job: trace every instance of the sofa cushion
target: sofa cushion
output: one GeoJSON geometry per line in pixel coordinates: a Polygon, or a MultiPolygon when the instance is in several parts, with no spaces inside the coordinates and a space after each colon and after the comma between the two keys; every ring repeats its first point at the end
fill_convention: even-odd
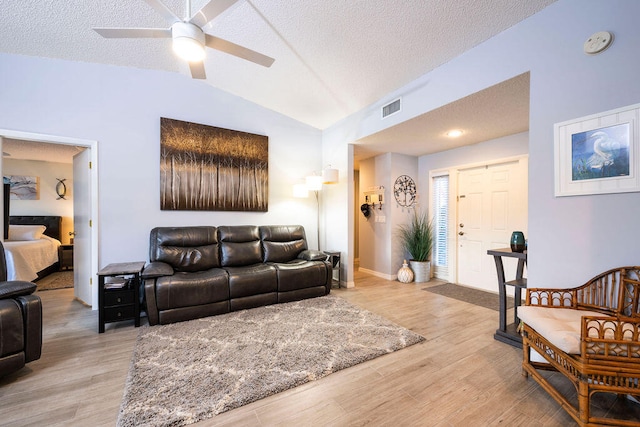
{"type": "Polygon", "coordinates": [[[256,264],[262,262],[262,251],[259,236],[258,227],[254,226],[223,226],[219,228],[221,263],[222,267],[235,266],[246,266],[256,264]]]}
{"type": "Polygon", "coordinates": [[[277,277],[275,267],[265,264],[260,263],[255,265],[239,267],[224,267],[228,274],[230,298],[236,298],[278,291],[277,290],[277,277]]]}
{"type": "Polygon", "coordinates": [[[580,354],[581,318],[584,316],[605,316],[602,312],[590,311],[567,308],[558,308],[531,306],[522,306],[518,308],[518,316],[522,321],[541,335],[563,352],[570,354],[580,354]]]}
{"type": "Polygon", "coordinates": [[[177,272],[173,275],[160,277],[156,280],[156,303],[159,310],[200,305],[228,300],[229,298],[229,290],[227,274],[225,270],[216,268],[208,270],[195,272],[177,272]]]}
{"type": "Polygon", "coordinates": [[[284,292],[326,285],[327,281],[328,269],[324,262],[318,261],[312,261],[296,260],[289,263],[279,263],[273,264],[277,270],[278,280],[278,292],[284,292]]]}
{"type": "Polygon", "coordinates": [[[259,227],[264,254],[263,262],[286,262],[295,259],[303,251],[307,249],[307,245],[303,226],[263,226],[259,227]]]}
{"type": "Polygon", "coordinates": [[[220,266],[218,251],[217,231],[215,227],[199,226],[192,227],[158,227],[151,230],[150,243],[150,260],[164,262],[172,266],[176,271],[189,272],[203,271],[220,266]]]}

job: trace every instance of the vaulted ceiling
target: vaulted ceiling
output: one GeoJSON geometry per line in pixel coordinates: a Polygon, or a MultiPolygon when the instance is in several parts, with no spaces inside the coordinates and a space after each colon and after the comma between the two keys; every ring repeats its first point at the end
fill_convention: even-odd
{"type": "MultiPolygon", "coordinates": [[[[204,31],[275,58],[275,62],[269,69],[208,48],[205,61],[206,83],[320,129],[324,129],[351,114],[379,100],[388,94],[552,4],[556,0],[401,0],[240,0],[204,27],[204,31]]],[[[188,67],[172,53],[170,39],[105,39],[93,31],[92,27],[169,27],[162,17],[144,0],[25,0],[0,2],[0,52],[177,72],[190,79],[188,67]]],[[[188,0],[162,0],[177,16],[184,16],[188,0]]],[[[208,0],[191,0],[191,14],[200,9],[208,0]]]]}

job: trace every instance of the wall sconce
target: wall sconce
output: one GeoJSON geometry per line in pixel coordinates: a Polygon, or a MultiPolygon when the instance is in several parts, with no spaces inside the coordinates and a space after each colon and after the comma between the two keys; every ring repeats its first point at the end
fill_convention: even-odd
{"type": "Polygon", "coordinates": [[[58,182],[56,185],[55,189],[58,196],[57,200],[61,199],[66,200],[66,194],[67,190],[66,185],[64,182],[66,180],[65,178],[61,179],[56,178],[58,182]]]}

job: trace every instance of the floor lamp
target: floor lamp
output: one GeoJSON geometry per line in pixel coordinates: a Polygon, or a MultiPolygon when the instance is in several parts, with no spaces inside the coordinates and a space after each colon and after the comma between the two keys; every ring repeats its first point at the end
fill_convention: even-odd
{"type": "Polygon", "coordinates": [[[318,250],[320,250],[320,230],[319,218],[320,214],[319,199],[319,193],[322,189],[323,184],[333,184],[338,183],[339,177],[338,170],[331,167],[324,169],[322,175],[317,175],[315,174],[305,177],[305,184],[298,184],[294,185],[294,197],[300,197],[304,198],[308,197],[308,192],[313,191],[316,199],[317,223],[317,234],[318,250]]]}

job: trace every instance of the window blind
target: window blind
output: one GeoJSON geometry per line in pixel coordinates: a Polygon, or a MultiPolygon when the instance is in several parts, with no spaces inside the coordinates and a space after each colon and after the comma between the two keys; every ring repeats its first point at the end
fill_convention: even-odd
{"type": "Polygon", "coordinates": [[[434,234],[433,257],[435,268],[436,277],[446,277],[448,264],[448,250],[447,237],[448,233],[449,199],[449,175],[435,176],[432,184],[433,193],[434,221],[433,226],[434,234]]]}

